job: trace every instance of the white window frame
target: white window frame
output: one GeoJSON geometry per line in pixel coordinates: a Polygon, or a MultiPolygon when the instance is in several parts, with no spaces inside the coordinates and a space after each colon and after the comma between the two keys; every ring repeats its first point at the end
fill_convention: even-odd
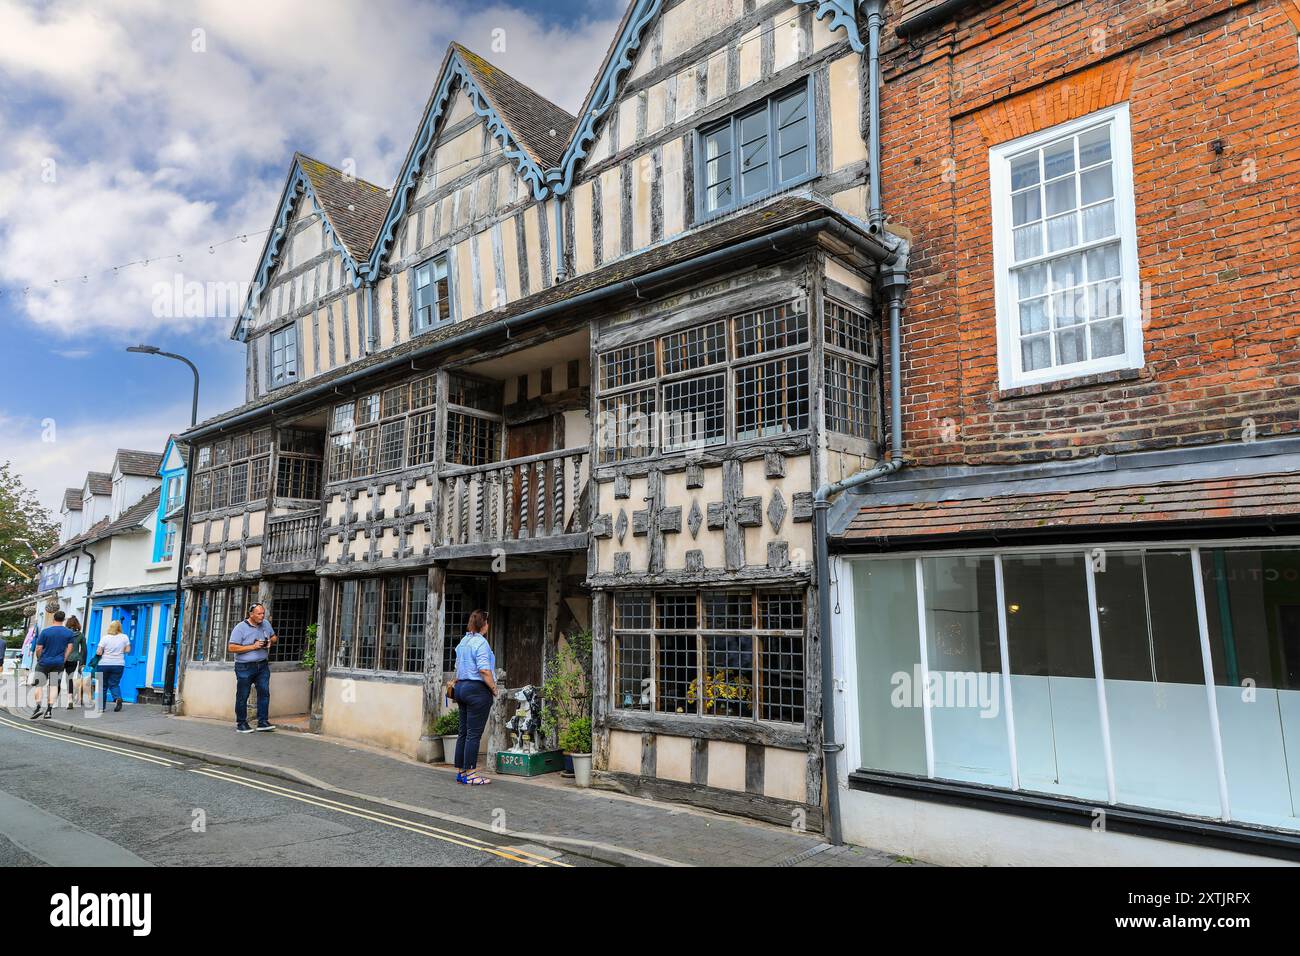
{"type": "MultiPolygon", "coordinates": [[[[989,152],[998,354],[1000,388],[1004,390],[1070,379],[1117,370],[1142,368],[1144,361],[1142,329],[1142,299],[1138,261],[1131,144],[1128,103],[1122,103],[990,148],[989,152]],[[1064,137],[1074,135],[1104,123],[1111,124],[1112,167],[1115,172],[1115,221],[1120,250],[1125,349],[1118,355],[1027,372],[1023,371],[1018,324],[1019,318],[1010,269],[1018,265],[1013,258],[1010,161],[1015,155],[1064,137]]],[[[1046,253],[1027,262],[1049,259],[1046,253]]]]}

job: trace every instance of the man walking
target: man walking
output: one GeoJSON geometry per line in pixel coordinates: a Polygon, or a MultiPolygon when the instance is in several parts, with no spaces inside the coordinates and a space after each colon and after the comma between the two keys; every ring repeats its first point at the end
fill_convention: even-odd
{"type": "Polygon", "coordinates": [[[247,724],[247,701],[250,685],[257,687],[257,731],[274,731],[274,726],[269,723],[269,686],[270,682],[269,649],[279,640],[266,616],[266,609],[260,602],[250,606],[246,618],[234,627],[229,639],[228,650],[233,656],[237,681],[235,703],[236,731],[242,733],[251,733],[254,729],[247,724]]]}
{"type": "Polygon", "coordinates": [[[43,715],[45,719],[51,719],[53,705],[59,694],[66,661],[76,638],[75,633],[63,625],[67,615],[61,610],[53,614],[54,625],[42,630],[36,638],[34,651],[36,679],[35,686],[36,707],[30,718],[35,719],[42,716],[41,698],[43,689],[49,688],[43,715]]]}

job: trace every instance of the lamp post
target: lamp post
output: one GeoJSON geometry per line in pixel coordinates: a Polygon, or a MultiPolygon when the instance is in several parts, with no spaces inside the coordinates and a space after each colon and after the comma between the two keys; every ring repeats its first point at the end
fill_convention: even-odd
{"type": "MultiPolygon", "coordinates": [[[[175,686],[178,649],[180,637],[182,588],[190,523],[191,489],[192,483],[191,456],[186,457],[184,475],[184,502],[181,532],[176,553],[177,572],[172,611],[171,639],[167,645],[164,680],[164,707],[169,710],[175,705],[175,686]]],[[[180,361],[189,367],[193,375],[193,387],[191,417],[191,429],[197,424],[197,414],[200,377],[197,367],[188,359],[180,355],[163,351],[155,345],[138,345],[126,348],[127,352],[155,355],[180,361]]]]}

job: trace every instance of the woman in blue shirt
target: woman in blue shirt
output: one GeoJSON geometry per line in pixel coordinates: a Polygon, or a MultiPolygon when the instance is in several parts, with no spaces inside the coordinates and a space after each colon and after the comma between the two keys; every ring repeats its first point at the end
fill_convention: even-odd
{"type": "Polygon", "coordinates": [[[469,785],[484,785],[492,782],[478,773],[476,768],[480,741],[496,693],[495,674],[495,657],[486,639],[489,628],[488,612],[477,608],[470,615],[466,633],[456,648],[456,679],[454,697],[459,706],[459,733],[456,746],[455,761],[458,782],[469,785]]]}

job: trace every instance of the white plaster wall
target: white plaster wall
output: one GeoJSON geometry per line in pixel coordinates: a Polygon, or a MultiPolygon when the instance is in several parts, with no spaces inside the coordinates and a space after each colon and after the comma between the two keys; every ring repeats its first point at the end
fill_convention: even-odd
{"type": "MultiPolygon", "coordinates": [[[[210,669],[190,667],[185,671],[181,712],[187,716],[208,717],[233,722],[236,681],[233,668],[210,669]]],[[[309,672],[304,670],[279,671],[273,670],[271,675],[270,717],[300,715],[308,712],[310,704],[310,685],[307,679],[309,672]]]]}

